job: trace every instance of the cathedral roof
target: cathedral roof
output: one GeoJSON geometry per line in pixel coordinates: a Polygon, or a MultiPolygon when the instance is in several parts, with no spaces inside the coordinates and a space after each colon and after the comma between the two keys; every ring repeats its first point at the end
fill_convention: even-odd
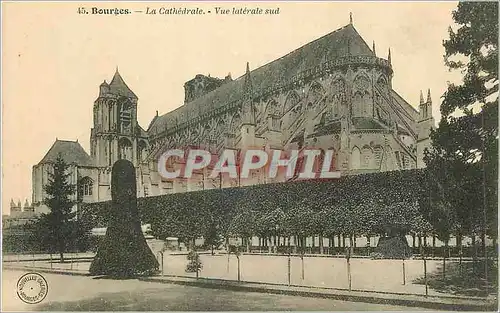
{"type": "Polygon", "coordinates": [[[357,129],[361,129],[368,130],[366,129],[372,130],[387,129],[388,127],[382,124],[378,121],[375,119],[371,117],[354,117],[352,119],[351,118],[353,126],[357,129]]]}
{"type": "Polygon", "coordinates": [[[126,84],[117,69],[112,80],[109,85],[111,95],[112,94],[128,97],[131,98],[138,99],[138,98],[131,90],[126,84]]]}
{"type": "Polygon", "coordinates": [[[309,135],[308,134],[308,138],[314,137],[318,137],[327,135],[336,134],[340,133],[341,129],[341,123],[338,119],[334,121],[328,123],[322,124],[316,126],[313,133],[309,135]]]}
{"type": "Polygon", "coordinates": [[[40,164],[52,163],[56,161],[59,154],[67,164],[74,164],[84,166],[92,166],[93,164],[92,160],[80,144],[76,141],[72,141],[60,140],[56,139],[56,140],[52,146],[44,157],[39,163],[40,164]]]}
{"type": "MultiPolygon", "coordinates": [[[[350,55],[357,56],[366,55],[373,56],[374,54],[366,43],[355,29],[351,23],[305,45],[291,52],[286,55],[256,69],[250,72],[252,79],[252,88],[254,92],[266,89],[273,86],[277,83],[291,80],[296,74],[315,67],[329,60],[333,60],[339,57],[350,55]]],[[[172,111],[157,118],[151,124],[148,130],[150,134],[154,135],[178,124],[182,123],[239,99],[243,96],[245,75],[233,81],[229,82],[214,90],[172,111]]]]}

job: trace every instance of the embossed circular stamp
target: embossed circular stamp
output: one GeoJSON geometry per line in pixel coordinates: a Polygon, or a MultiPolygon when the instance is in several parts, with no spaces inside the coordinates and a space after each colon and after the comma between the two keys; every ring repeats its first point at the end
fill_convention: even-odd
{"type": "Polygon", "coordinates": [[[48,286],[47,282],[43,276],[37,273],[27,273],[20,277],[17,283],[17,294],[20,299],[24,302],[28,304],[35,304],[39,303],[44,300],[47,295],[48,291],[48,286]]]}

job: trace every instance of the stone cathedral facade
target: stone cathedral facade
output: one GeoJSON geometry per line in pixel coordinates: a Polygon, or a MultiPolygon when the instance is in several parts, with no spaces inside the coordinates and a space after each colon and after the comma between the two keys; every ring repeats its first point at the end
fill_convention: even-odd
{"type": "MultiPolygon", "coordinates": [[[[370,49],[351,23],[307,44],[274,61],[252,70],[248,63],[244,76],[233,80],[229,74],[225,79],[199,75],[184,84],[185,100],[183,105],[164,115],[155,115],[146,130],[138,124],[136,115],[141,102],[117,71],[110,83],[103,81],[93,107],[93,125],[90,138],[90,155],[85,152],[78,142],[56,140],[46,155],[33,169],[33,203],[43,211],[41,202],[44,197],[43,187],[47,182],[47,174],[57,155],[61,155],[71,166],[71,181],[79,186],[75,197],[85,202],[110,200],[110,173],[112,164],[119,159],[127,159],[133,162],[137,171],[138,196],[152,196],[178,192],[239,186],[240,182],[225,177],[213,179],[200,170],[190,179],[166,180],[159,175],[157,161],[166,149],[199,146],[209,150],[215,155],[223,149],[241,149],[258,147],[264,149],[302,149],[306,147],[335,150],[334,167],[346,175],[423,167],[423,150],[430,145],[429,133],[434,124],[430,91],[425,101],[422,92],[418,110],[402,98],[392,87],[393,73],[390,50],[386,58],[377,56],[374,43],[370,49]]],[[[281,177],[270,181],[264,173],[256,172],[245,185],[284,181],[281,177]]]]}

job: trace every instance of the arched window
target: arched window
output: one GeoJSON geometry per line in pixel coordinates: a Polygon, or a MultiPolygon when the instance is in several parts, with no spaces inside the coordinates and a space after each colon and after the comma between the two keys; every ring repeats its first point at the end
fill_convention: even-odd
{"type": "Polygon", "coordinates": [[[131,161],[132,161],[132,143],[126,138],[121,138],[119,141],[119,158],[121,159],[125,159],[131,161]]]}
{"type": "Polygon", "coordinates": [[[83,196],[90,196],[92,195],[93,187],[93,181],[90,177],[86,176],[88,177],[83,177],[80,182],[80,194],[83,196]]]}
{"type": "Polygon", "coordinates": [[[358,75],[355,79],[353,84],[354,86],[353,109],[353,116],[367,116],[371,115],[372,107],[371,98],[369,90],[371,84],[369,78],[363,75],[358,75]]]}
{"type": "Polygon", "coordinates": [[[138,161],[145,161],[145,160],[147,156],[147,146],[145,142],[141,140],[138,144],[138,161]]]}
{"type": "Polygon", "coordinates": [[[372,168],[373,160],[373,151],[368,147],[364,147],[362,153],[362,167],[368,169],[372,168]]]}
{"type": "Polygon", "coordinates": [[[340,115],[341,111],[341,105],[342,105],[345,98],[345,84],[344,80],[339,78],[334,81],[332,85],[332,106],[333,116],[336,117],[340,115]]]}
{"type": "Polygon", "coordinates": [[[361,154],[359,148],[355,147],[354,147],[351,154],[351,169],[359,169],[361,164],[361,154]]]}

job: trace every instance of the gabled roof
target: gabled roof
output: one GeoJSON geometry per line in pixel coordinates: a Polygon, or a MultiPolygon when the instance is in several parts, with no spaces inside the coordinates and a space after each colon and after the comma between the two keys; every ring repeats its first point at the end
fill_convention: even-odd
{"type": "Polygon", "coordinates": [[[56,161],[59,154],[67,164],[74,164],[84,166],[92,166],[93,164],[92,160],[80,144],[76,141],[72,141],[60,140],[57,139],[47,153],[39,163],[40,164],[52,163],[56,161]]]}
{"type": "Polygon", "coordinates": [[[131,98],[138,99],[138,98],[131,90],[126,84],[117,69],[112,80],[109,85],[110,91],[110,93],[131,98]]]}
{"type": "MultiPolygon", "coordinates": [[[[286,55],[256,69],[250,72],[252,80],[252,87],[254,92],[267,89],[279,82],[286,82],[300,72],[313,68],[329,60],[333,60],[339,57],[350,55],[357,56],[366,55],[373,56],[374,54],[366,43],[355,29],[351,23],[307,44],[291,52],[286,55]]],[[[242,97],[245,74],[234,81],[225,84],[215,90],[204,95],[174,110],[155,119],[147,130],[151,136],[174,126],[185,122],[195,117],[223,106],[242,97]]]]}

